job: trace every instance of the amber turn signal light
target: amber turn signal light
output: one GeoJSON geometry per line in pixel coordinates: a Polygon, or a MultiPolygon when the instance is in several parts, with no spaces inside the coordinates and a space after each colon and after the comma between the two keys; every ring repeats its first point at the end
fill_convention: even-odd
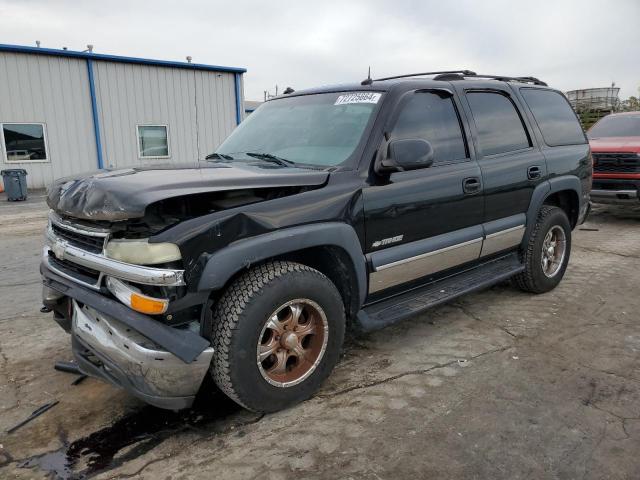
{"type": "Polygon", "coordinates": [[[130,299],[131,308],[139,312],[147,314],[162,314],[167,310],[168,304],[168,300],[157,299],[136,293],[132,293],[130,299]]]}
{"type": "Polygon", "coordinates": [[[120,280],[108,276],[106,283],[108,288],[122,303],[139,312],[151,315],[163,314],[167,311],[169,303],[168,299],[155,298],[142,294],[140,290],[120,280]]]}

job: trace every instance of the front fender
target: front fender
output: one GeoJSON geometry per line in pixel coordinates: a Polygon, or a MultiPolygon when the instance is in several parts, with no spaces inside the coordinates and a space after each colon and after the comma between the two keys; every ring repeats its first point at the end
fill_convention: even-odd
{"type": "Polygon", "coordinates": [[[367,274],[365,257],[362,251],[359,239],[355,231],[350,225],[335,222],[297,226],[263,234],[234,242],[209,256],[198,284],[198,291],[207,291],[221,289],[233,275],[240,271],[264,260],[303,249],[322,246],[333,246],[341,248],[347,253],[352,260],[357,279],[360,307],[366,296],[367,286],[367,274]]]}

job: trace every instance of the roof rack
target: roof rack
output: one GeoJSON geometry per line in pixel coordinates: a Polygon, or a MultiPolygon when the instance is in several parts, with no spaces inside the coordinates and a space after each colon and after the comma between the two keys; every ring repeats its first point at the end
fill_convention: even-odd
{"type": "Polygon", "coordinates": [[[417,73],[400,75],[381,78],[375,79],[372,81],[382,81],[396,79],[413,77],[420,76],[432,75],[451,74],[461,74],[465,76],[475,76],[476,74],[475,72],[468,70],[451,70],[449,71],[440,71],[417,73]]]}
{"type": "Polygon", "coordinates": [[[368,78],[362,82],[362,85],[368,85],[376,81],[381,81],[431,75],[435,75],[435,80],[460,80],[467,77],[493,79],[500,81],[515,81],[523,83],[531,83],[536,85],[547,86],[547,83],[544,82],[535,77],[529,76],[513,77],[501,75],[492,75],[478,74],[470,70],[451,70],[449,71],[439,71],[408,74],[372,79],[368,78]]]}
{"type": "Polygon", "coordinates": [[[544,86],[549,86],[544,82],[535,77],[531,76],[512,77],[508,76],[498,75],[492,75],[478,74],[473,76],[477,78],[482,78],[493,79],[501,81],[515,81],[523,83],[529,83],[544,86]]]}

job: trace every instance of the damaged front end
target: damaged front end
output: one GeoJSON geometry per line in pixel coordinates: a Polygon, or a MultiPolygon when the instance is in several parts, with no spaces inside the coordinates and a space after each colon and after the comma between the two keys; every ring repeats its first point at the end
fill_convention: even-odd
{"type": "MultiPolygon", "coordinates": [[[[55,320],[72,335],[73,353],[82,372],[105,380],[158,407],[176,409],[190,407],[204,379],[213,354],[210,338],[211,291],[197,288],[203,259],[224,246],[244,236],[223,222],[226,217],[244,218],[243,212],[284,201],[291,197],[319,191],[327,182],[328,172],[297,168],[275,169],[267,166],[202,164],[193,166],[105,171],[57,181],[49,188],[47,202],[51,209],[41,265],[44,287],[43,302],[46,308],[53,311],[55,320]]],[[[272,226],[266,221],[251,230],[255,235],[272,226]]]]}
{"type": "Polygon", "coordinates": [[[51,212],[41,266],[44,285],[43,302],[47,309],[53,310],[56,321],[71,334],[74,357],[83,373],[100,378],[124,389],[148,403],[162,408],[181,409],[191,405],[207,372],[214,351],[209,341],[200,335],[201,299],[185,295],[184,273],[169,252],[159,252],[163,265],[137,265],[114,259],[120,254],[108,251],[111,233],[107,229],[70,222],[51,212]]]}
{"type": "Polygon", "coordinates": [[[90,375],[101,378],[132,393],[149,404],[168,409],[180,409],[190,407],[208,370],[214,348],[206,347],[191,363],[187,363],[121,322],[104,315],[87,305],[81,305],[72,300],[73,307],[72,328],[72,345],[74,356],[81,370],[90,375]]]}

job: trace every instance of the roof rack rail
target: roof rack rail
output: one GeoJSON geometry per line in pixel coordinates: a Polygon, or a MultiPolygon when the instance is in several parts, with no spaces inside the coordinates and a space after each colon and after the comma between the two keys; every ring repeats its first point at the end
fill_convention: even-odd
{"type": "Polygon", "coordinates": [[[361,83],[364,85],[369,85],[376,81],[381,81],[397,79],[431,75],[435,75],[435,80],[459,80],[468,77],[492,79],[502,81],[515,81],[523,83],[531,83],[536,85],[547,86],[547,83],[544,82],[535,77],[531,76],[512,77],[501,75],[492,75],[478,74],[470,70],[451,70],[447,71],[440,71],[405,74],[374,79],[368,78],[361,83]]]}
{"type": "Polygon", "coordinates": [[[535,77],[529,76],[513,77],[501,75],[493,75],[477,74],[473,77],[482,78],[493,79],[501,81],[515,81],[523,83],[531,83],[536,85],[549,86],[544,82],[535,77]]]}
{"type": "Polygon", "coordinates": [[[374,79],[373,81],[382,81],[394,79],[406,78],[420,76],[430,75],[453,74],[461,74],[464,76],[475,76],[476,74],[475,72],[468,70],[451,70],[449,71],[440,71],[417,73],[400,75],[381,78],[374,79]]]}
{"type": "Polygon", "coordinates": [[[439,74],[433,77],[433,80],[440,81],[455,81],[464,80],[465,77],[463,75],[456,73],[449,73],[445,74],[439,74]]]}

